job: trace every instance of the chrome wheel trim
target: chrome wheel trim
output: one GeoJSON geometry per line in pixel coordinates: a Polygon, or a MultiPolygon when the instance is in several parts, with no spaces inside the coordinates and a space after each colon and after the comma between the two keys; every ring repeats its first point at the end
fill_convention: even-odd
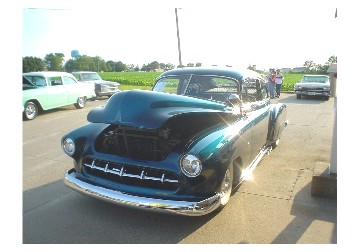
{"type": "Polygon", "coordinates": [[[226,205],[229,200],[231,194],[232,188],[232,181],[230,168],[229,167],[225,173],[224,178],[221,186],[220,193],[219,191],[221,205],[226,205]]]}
{"type": "Polygon", "coordinates": [[[26,107],[25,111],[26,115],[26,116],[28,119],[32,119],[35,118],[36,114],[37,114],[37,110],[35,106],[36,105],[30,104],[29,103],[26,107]]]}
{"type": "Polygon", "coordinates": [[[85,97],[79,97],[78,99],[78,103],[79,107],[83,108],[84,106],[85,108],[85,104],[86,100],[85,97]]]}

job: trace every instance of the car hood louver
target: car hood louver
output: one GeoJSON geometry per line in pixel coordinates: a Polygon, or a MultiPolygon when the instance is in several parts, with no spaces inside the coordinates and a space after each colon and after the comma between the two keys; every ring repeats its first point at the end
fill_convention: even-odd
{"type": "Polygon", "coordinates": [[[100,108],[96,108],[90,111],[87,117],[87,121],[94,123],[102,123],[122,125],[132,127],[152,129],[160,128],[167,120],[173,117],[189,113],[232,113],[232,109],[223,103],[208,101],[191,97],[183,96],[172,94],[167,94],[153,91],[135,90],[129,91],[122,91],[112,96],[107,103],[105,107],[100,108]]]}

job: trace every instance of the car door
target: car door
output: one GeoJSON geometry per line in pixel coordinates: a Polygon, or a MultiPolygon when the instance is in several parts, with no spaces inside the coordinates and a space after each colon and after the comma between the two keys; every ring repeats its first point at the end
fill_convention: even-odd
{"type": "Polygon", "coordinates": [[[68,93],[66,87],[65,87],[61,77],[60,75],[58,76],[54,76],[48,77],[48,81],[47,92],[47,103],[49,106],[49,108],[55,108],[61,106],[67,105],[68,99],[68,93]]]}
{"type": "Polygon", "coordinates": [[[72,104],[76,103],[78,98],[86,96],[85,93],[86,90],[83,90],[81,87],[80,83],[79,83],[74,79],[68,76],[62,76],[63,81],[65,89],[66,89],[67,99],[66,103],[68,104],[72,104]]]}
{"type": "Polygon", "coordinates": [[[243,85],[242,94],[244,102],[244,110],[246,114],[250,126],[251,124],[251,160],[253,160],[258,154],[260,150],[266,143],[267,136],[268,132],[268,126],[270,114],[270,101],[267,94],[266,84],[260,79],[253,78],[249,78],[244,81],[243,85]]]}

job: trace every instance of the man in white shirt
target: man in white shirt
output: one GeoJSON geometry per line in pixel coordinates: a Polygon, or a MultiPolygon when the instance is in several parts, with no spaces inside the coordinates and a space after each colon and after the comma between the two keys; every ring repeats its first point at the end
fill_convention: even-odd
{"type": "Polygon", "coordinates": [[[284,76],[281,74],[280,69],[277,69],[276,72],[276,76],[275,80],[276,86],[276,97],[280,97],[281,87],[284,80],[284,76]]]}

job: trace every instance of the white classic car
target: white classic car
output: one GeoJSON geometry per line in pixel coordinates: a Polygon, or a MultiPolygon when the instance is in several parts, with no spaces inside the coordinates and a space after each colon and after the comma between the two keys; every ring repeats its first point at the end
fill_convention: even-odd
{"type": "Polygon", "coordinates": [[[80,82],[88,83],[89,84],[94,85],[94,89],[95,91],[96,97],[108,96],[109,98],[114,94],[120,91],[119,89],[120,85],[119,83],[110,81],[103,80],[98,73],[94,72],[86,71],[77,71],[79,72],[74,72],[72,73],[77,79],[80,82]]]}
{"type": "Polygon", "coordinates": [[[95,96],[94,89],[83,83],[78,82],[73,75],[65,72],[37,72],[23,73],[23,113],[25,121],[35,119],[39,111],[52,109],[73,104],[80,109],[86,106],[86,100],[95,96]]]}
{"type": "Polygon", "coordinates": [[[294,92],[298,98],[296,99],[300,99],[302,95],[303,96],[321,96],[325,98],[325,100],[329,100],[330,94],[330,83],[329,76],[325,75],[304,75],[299,83],[294,84],[294,92]]]}

